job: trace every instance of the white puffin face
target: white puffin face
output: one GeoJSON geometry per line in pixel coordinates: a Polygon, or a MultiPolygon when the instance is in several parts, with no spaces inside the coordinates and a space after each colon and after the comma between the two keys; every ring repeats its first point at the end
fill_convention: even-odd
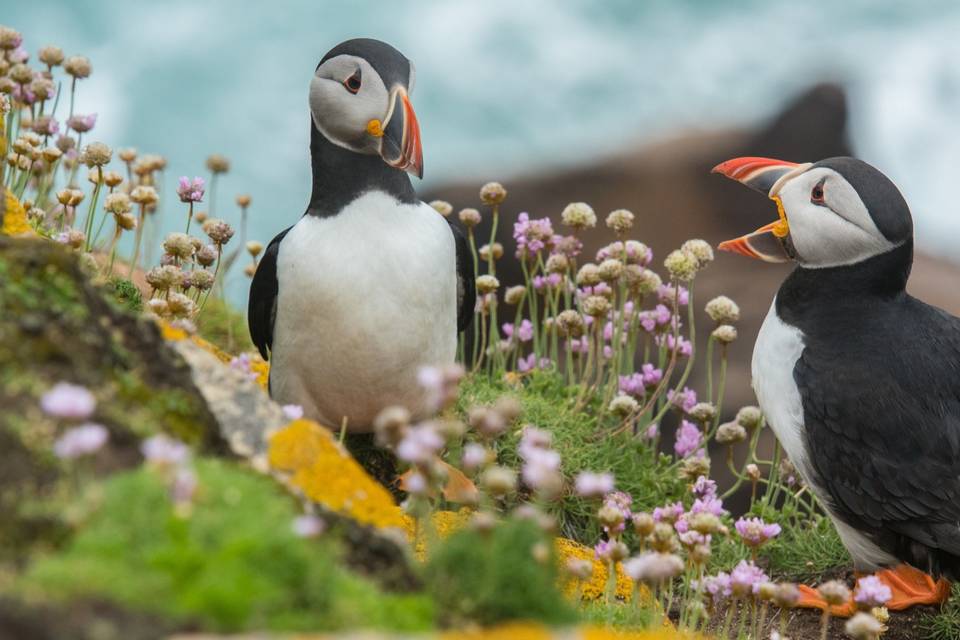
{"type": "Polygon", "coordinates": [[[317,69],[310,83],[309,100],[313,122],[319,131],[332,143],[355,152],[373,155],[380,153],[380,140],[368,132],[368,124],[373,120],[387,122],[391,105],[390,91],[374,68],[364,58],[344,54],[326,60],[317,69]]]}
{"type": "Polygon", "coordinates": [[[806,267],[817,268],[849,265],[889,251],[897,245],[889,241],[878,228],[856,190],[841,174],[827,167],[815,167],[798,174],[794,173],[783,176],[770,191],[770,197],[779,196],[789,227],[789,236],[795,250],[797,262],[806,267]]]}

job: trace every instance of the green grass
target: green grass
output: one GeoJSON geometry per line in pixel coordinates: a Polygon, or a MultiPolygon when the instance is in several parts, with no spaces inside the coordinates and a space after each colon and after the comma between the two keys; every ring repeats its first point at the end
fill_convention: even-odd
{"type": "Polygon", "coordinates": [[[196,323],[199,335],[228,353],[234,354],[253,350],[254,346],[250,338],[244,313],[234,308],[227,302],[219,296],[211,295],[201,312],[196,319],[196,323]]]}
{"type": "Polygon", "coordinates": [[[558,589],[557,567],[550,538],[542,532],[529,520],[509,519],[500,524],[492,531],[481,533],[469,528],[459,531],[437,545],[430,556],[426,571],[427,584],[436,604],[442,623],[452,627],[470,623],[490,625],[512,620],[534,620],[553,625],[572,623],[578,617],[558,589]],[[538,546],[545,556],[540,562],[533,557],[538,546]]]}
{"type": "Polygon", "coordinates": [[[104,288],[107,295],[108,300],[115,303],[121,308],[131,313],[139,313],[143,307],[142,295],[139,289],[134,283],[127,279],[117,276],[113,276],[106,284],[104,288]]]}
{"type": "Polygon", "coordinates": [[[950,599],[944,604],[938,613],[925,616],[920,619],[918,626],[923,638],[927,640],[954,640],[960,637],[960,583],[953,583],[950,599]]]}
{"type": "Polygon", "coordinates": [[[373,584],[341,568],[332,532],[316,541],[295,537],[290,526],[297,513],[296,502],[270,479],[220,461],[202,460],[196,462],[199,485],[195,505],[187,517],[175,513],[160,473],[146,468],[117,474],[107,479],[95,506],[68,547],[60,553],[36,559],[19,585],[25,597],[55,600],[94,597],[103,598],[130,609],[184,621],[199,620],[204,628],[218,631],[267,630],[324,630],[358,626],[407,630],[428,629],[433,623],[431,600],[421,594],[401,595],[381,593],[373,584]]]}
{"type": "MultiPolygon", "coordinates": [[[[484,375],[469,375],[461,386],[460,408],[463,412],[472,405],[491,403],[499,396],[510,393],[521,401],[524,411],[518,424],[532,424],[553,433],[555,449],[561,454],[563,473],[570,480],[580,471],[608,471],[614,474],[617,488],[630,494],[635,500],[634,511],[647,510],[684,495],[685,485],[665,457],[655,458],[649,446],[628,432],[614,436],[602,435],[601,428],[608,429],[617,424],[611,419],[599,425],[597,406],[591,406],[579,412],[574,405],[576,388],[565,387],[559,376],[538,371],[528,379],[521,388],[515,389],[501,382],[494,382],[484,375]]],[[[597,540],[599,530],[594,517],[598,504],[572,495],[566,495],[556,507],[562,535],[591,544],[597,540]]],[[[516,447],[519,431],[505,437],[500,445],[502,462],[517,467],[516,447]]]]}

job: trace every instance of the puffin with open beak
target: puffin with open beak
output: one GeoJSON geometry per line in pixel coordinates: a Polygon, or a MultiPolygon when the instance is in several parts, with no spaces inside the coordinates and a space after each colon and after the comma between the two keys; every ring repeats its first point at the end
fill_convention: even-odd
{"type": "MultiPolygon", "coordinates": [[[[910,209],[896,186],[878,170],[861,160],[843,157],[802,164],[748,156],[729,160],[713,170],[766,195],[776,202],[779,218],[754,232],[719,245],[723,249],[768,262],[795,261],[796,267],[780,288],[758,335],[752,359],[753,385],[764,414],[783,447],[832,520],[858,572],[873,572],[892,589],[891,609],[942,602],[950,594],[948,580],[960,578],[960,320],[907,294],[905,290],[913,259],[913,227],[910,209]]],[[[812,589],[803,587],[801,605],[822,608],[826,605],[812,589]]],[[[852,603],[834,613],[853,613],[852,603]]]]}
{"type": "Polygon", "coordinates": [[[372,39],[353,39],[336,46],[322,58],[309,82],[309,96],[313,189],[306,211],[296,224],[280,233],[268,246],[251,283],[248,312],[249,333],[263,357],[271,360],[270,391],[276,402],[303,406],[305,416],[335,428],[345,424],[350,432],[370,431],[375,416],[388,405],[406,406],[415,416],[426,411],[425,391],[416,382],[420,367],[454,363],[458,335],[471,321],[475,301],[473,269],[464,237],[435,210],[417,198],[408,175],[423,176],[420,128],[409,97],[414,83],[414,65],[391,45],[372,39]]]}

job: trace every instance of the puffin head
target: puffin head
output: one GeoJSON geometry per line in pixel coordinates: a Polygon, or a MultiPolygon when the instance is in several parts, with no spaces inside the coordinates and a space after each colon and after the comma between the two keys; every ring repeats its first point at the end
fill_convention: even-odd
{"type": "Polygon", "coordinates": [[[806,268],[821,268],[851,265],[890,251],[911,239],[913,231],[912,219],[908,205],[894,183],[874,167],[860,160],[848,157],[835,157],[818,162],[800,164],[760,157],[743,157],[729,160],[714,167],[713,172],[722,174],[766,195],[777,203],[779,219],[749,234],[721,243],[718,248],[770,262],[784,262],[792,259],[806,268]]]}
{"type": "Polygon", "coordinates": [[[390,166],[422,178],[423,164],[419,125],[409,99],[415,76],[413,63],[392,46],[378,40],[361,38],[346,41],[331,49],[321,60],[310,83],[309,100],[313,124],[321,135],[333,144],[359,154],[378,155],[390,166]]]}

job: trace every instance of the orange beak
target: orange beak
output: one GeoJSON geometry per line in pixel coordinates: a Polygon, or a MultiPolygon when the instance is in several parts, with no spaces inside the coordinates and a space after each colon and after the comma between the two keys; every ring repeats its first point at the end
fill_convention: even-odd
{"type": "Polygon", "coordinates": [[[761,157],[742,157],[725,161],[712,169],[712,173],[720,173],[768,196],[776,202],[779,215],[779,219],[748,234],[720,243],[718,249],[773,263],[790,261],[784,245],[784,239],[789,235],[789,225],[781,202],[778,195],[780,185],[793,174],[806,170],[807,165],[761,157]]]}
{"type": "Polygon", "coordinates": [[[416,116],[406,91],[401,87],[394,90],[390,111],[386,119],[386,124],[383,128],[381,142],[381,156],[387,164],[422,178],[423,172],[423,161],[420,130],[416,116]]]}

